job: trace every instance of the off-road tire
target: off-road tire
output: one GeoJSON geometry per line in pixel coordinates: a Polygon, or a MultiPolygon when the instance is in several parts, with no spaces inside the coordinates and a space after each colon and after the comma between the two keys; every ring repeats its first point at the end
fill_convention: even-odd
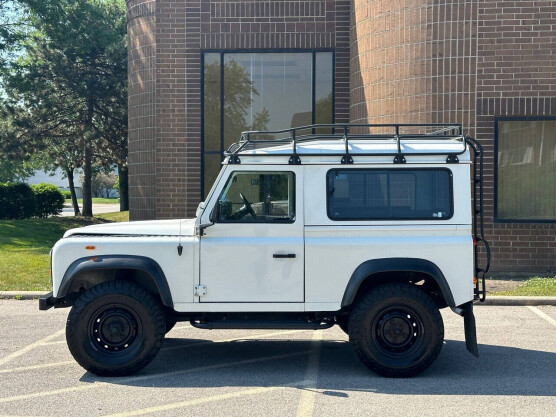
{"type": "Polygon", "coordinates": [[[69,314],[66,325],[66,337],[69,349],[76,361],[85,369],[95,374],[103,376],[119,376],[133,374],[148,365],[159,351],[165,333],[166,323],[164,312],[158,300],[143,288],[130,282],[116,280],[102,283],[84,292],[75,302],[69,314]]]}
{"type": "Polygon", "coordinates": [[[374,372],[387,377],[410,377],[420,373],[432,364],[439,354],[443,345],[444,329],[442,318],[438,309],[432,299],[424,292],[409,284],[391,283],[378,286],[367,293],[359,300],[351,312],[349,324],[349,339],[356,353],[364,364],[374,372]]]}

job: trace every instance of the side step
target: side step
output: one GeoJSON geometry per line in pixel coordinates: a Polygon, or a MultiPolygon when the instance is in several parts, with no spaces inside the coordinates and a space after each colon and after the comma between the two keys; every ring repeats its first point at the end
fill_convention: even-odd
{"type": "Polygon", "coordinates": [[[267,320],[269,321],[257,320],[227,320],[223,321],[192,321],[190,322],[193,327],[204,329],[290,329],[311,330],[328,329],[335,325],[334,321],[308,322],[296,320],[287,321],[267,320]]]}

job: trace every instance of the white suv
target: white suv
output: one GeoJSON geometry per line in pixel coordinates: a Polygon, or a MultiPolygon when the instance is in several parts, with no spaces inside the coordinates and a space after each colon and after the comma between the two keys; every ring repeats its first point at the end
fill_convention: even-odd
{"type": "Polygon", "coordinates": [[[74,358],[86,369],[100,375],[123,375],[139,371],[155,357],[164,336],[177,321],[190,321],[193,326],[205,329],[325,329],[337,324],[346,332],[358,356],[370,369],[385,376],[404,377],[420,373],[436,359],[443,345],[444,329],[439,309],[448,307],[464,317],[467,348],[478,355],[472,301],[485,297],[484,274],[489,267],[478,268],[477,255],[490,253],[482,232],[482,153],[476,140],[462,135],[460,125],[314,125],[274,132],[247,132],[227,152],[222,169],[205,202],[200,203],[195,219],[135,222],[99,225],[69,230],[52,250],[53,292],[40,299],[40,309],[72,306],[67,322],[67,343],[74,358]]]}

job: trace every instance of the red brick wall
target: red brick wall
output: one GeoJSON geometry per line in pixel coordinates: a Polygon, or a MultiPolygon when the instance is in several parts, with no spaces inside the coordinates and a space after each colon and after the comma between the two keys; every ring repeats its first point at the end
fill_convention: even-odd
{"type": "Polygon", "coordinates": [[[556,2],[544,1],[479,1],[478,18],[477,83],[477,135],[486,149],[487,185],[485,195],[488,237],[492,243],[494,271],[533,272],[556,272],[556,224],[528,223],[500,223],[494,221],[494,116],[529,116],[556,115],[556,2]]]}
{"type": "Polygon", "coordinates": [[[473,133],[474,121],[474,109],[471,103],[475,102],[476,31],[477,3],[472,1],[457,1],[408,0],[397,2],[382,0],[353,0],[351,41],[351,121],[377,123],[462,123],[467,132],[473,133]]]}
{"type": "Polygon", "coordinates": [[[200,199],[201,81],[200,57],[202,49],[307,49],[330,48],[335,50],[336,122],[462,122],[467,132],[478,137],[486,150],[485,212],[487,233],[493,249],[493,271],[547,272],[556,270],[556,224],[494,223],[494,116],[556,115],[556,70],[555,50],[556,6],[553,1],[405,0],[394,2],[383,0],[229,0],[128,0],[129,41],[130,171],[131,219],[171,218],[192,216],[200,199]]]}
{"type": "MultiPolygon", "coordinates": [[[[335,71],[336,122],[349,122],[349,0],[263,0],[220,1],[206,0],[156,0],[156,24],[150,19],[148,29],[155,32],[156,58],[154,66],[151,57],[140,56],[143,64],[156,68],[154,100],[154,114],[144,115],[138,119],[130,119],[131,129],[149,130],[149,140],[145,142],[154,148],[148,156],[135,151],[141,141],[139,136],[130,134],[130,164],[132,183],[131,191],[131,219],[174,218],[193,216],[201,197],[200,183],[201,173],[201,49],[335,49],[335,71]],[[148,185],[139,181],[140,175],[148,175],[148,185]],[[148,199],[148,208],[142,209],[148,199]]],[[[138,33],[134,32],[134,23],[130,21],[130,36],[135,44],[145,47],[145,38],[137,39],[138,33]]],[[[130,13],[135,4],[137,0],[127,2],[130,13]]],[[[130,90],[130,97],[137,92],[130,90]]],[[[148,98],[153,99],[150,89],[148,98]]]]}
{"type": "Polygon", "coordinates": [[[128,38],[128,66],[129,156],[129,190],[131,211],[130,216],[131,220],[153,218],[155,215],[156,200],[155,189],[155,83],[156,77],[155,0],[127,0],[128,38]]]}

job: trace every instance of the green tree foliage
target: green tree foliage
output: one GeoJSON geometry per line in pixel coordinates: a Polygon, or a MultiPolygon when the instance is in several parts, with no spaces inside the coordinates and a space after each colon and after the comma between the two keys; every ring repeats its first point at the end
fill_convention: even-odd
{"type": "Polygon", "coordinates": [[[83,215],[92,216],[92,193],[91,182],[94,165],[108,166],[114,164],[125,167],[127,154],[127,106],[126,97],[127,69],[125,0],[19,0],[28,9],[28,26],[33,28],[21,43],[22,55],[5,70],[3,86],[10,101],[9,108],[19,130],[18,140],[29,149],[45,152],[52,165],[62,167],[69,178],[76,167],[82,167],[84,173],[83,192],[83,215]]]}

